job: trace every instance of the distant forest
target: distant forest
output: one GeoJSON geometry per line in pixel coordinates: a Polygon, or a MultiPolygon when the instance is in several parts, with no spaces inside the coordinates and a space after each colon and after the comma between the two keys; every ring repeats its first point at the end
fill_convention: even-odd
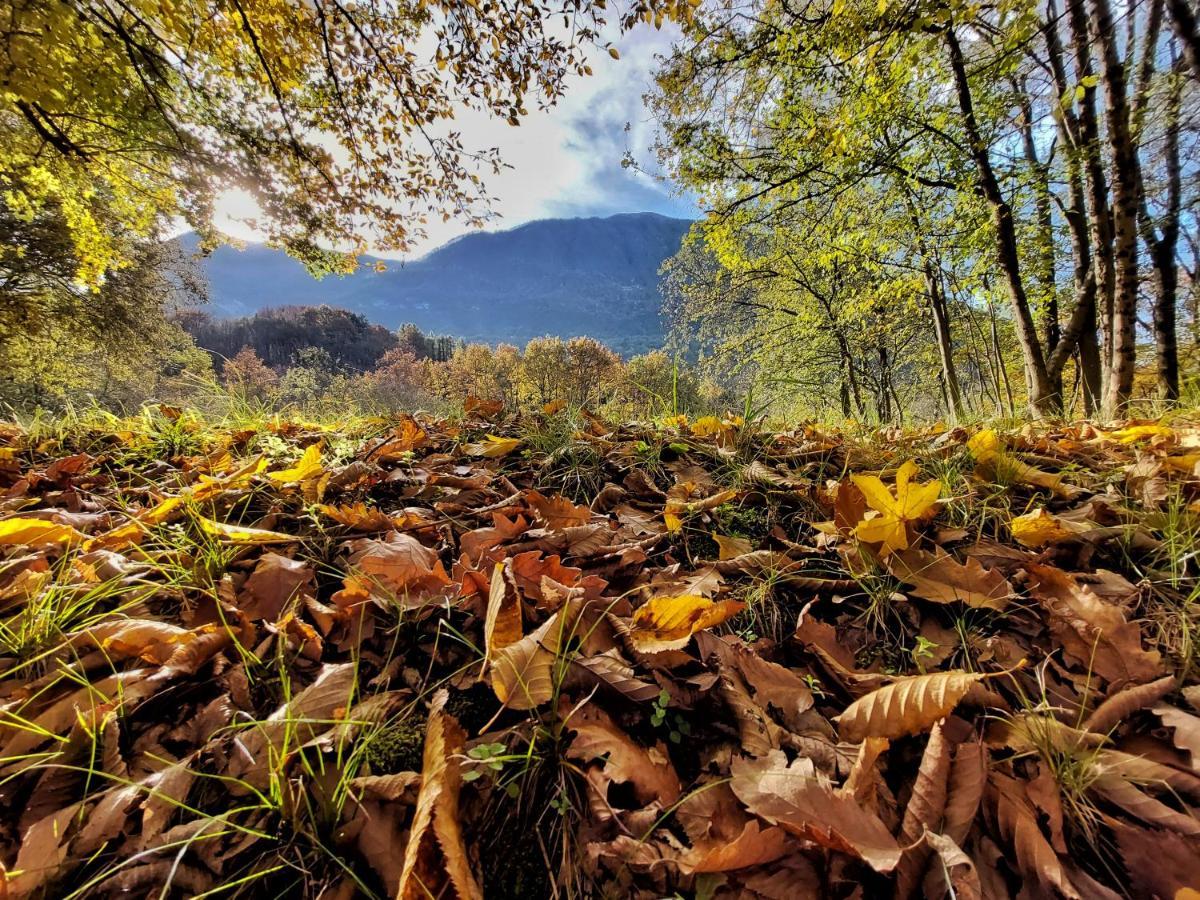
{"type": "Polygon", "coordinates": [[[197,345],[211,355],[215,370],[220,374],[226,362],[248,346],[269,368],[283,370],[292,365],[300,354],[311,349],[323,351],[337,369],[347,372],[362,372],[374,369],[384,355],[393,350],[406,350],[418,360],[447,361],[461,341],[446,335],[427,335],[413,324],[405,324],[395,332],[370,322],[364,315],[329,306],[285,306],[260,311],[250,316],[230,319],[217,319],[200,309],[189,309],[176,314],[176,321],[193,339],[197,345]]]}

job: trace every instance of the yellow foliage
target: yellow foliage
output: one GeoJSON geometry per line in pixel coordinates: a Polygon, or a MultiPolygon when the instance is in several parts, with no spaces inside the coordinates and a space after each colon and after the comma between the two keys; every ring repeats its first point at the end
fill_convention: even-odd
{"type": "Polygon", "coordinates": [[[22,545],[39,546],[57,544],[66,545],[84,540],[84,535],[71,526],[43,519],[22,517],[0,520],[0,545],[22,545]]]}
{"type": "Polygon", "coordinates": [[[865,518],[855,528],[855,536],[864,542],[882,544],[884,552],[906,549],[909,545],[907,525],[925,517],[933,508],[940,496],[941,488],[940,480],[921,484],[913,483],[912,478],[918,471],[916,464],[910,459],[897,470],[894,494],[876,475],[852,475],[852,480],[862,493],[869,507],[877,513],[875,517],[865,518]]]}
{"type": "Polygon", "coordinates": [[[744,609],[744,603],[730,600],[715,601],[703,596],[686,595],[677,597],[656,597],[648,601],[635,611],[631,623],[630,638],[634,646],[642,652],[658,652],[685,647],[694,632],[720,624],[744,609]]]}

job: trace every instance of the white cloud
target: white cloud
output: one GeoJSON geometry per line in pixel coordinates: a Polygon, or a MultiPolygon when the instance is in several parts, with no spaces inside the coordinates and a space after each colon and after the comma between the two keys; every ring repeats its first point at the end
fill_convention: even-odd
{"type": "MultiPolygon", "coordinates": [[[[649,210],[683,217],[695,214],[695,206],[688,198],[672,196],[668,186],[643,173],[621,167],[621,157],[627,148],[644,164],[651,156],[647,151],[653,139],[653,124],[641,98],[651,88],[655,54],[666,52],[679,31],[667,24],[660,32],[644,25],[614,40],[621,59],[614,60],[602,50],[592,53],[592,77],[572,77],[560,105],[548,111],[531,110],[518,127],[473,111],[463,114],[453,123],[470,149],[498,148],[508,169],[484,177],[487,190],[494,199],[493,210],[498,216],[490,228],[509,228],[534,219],[558,216],[602,215],[649,210]]],[[[245,194],[225,194],[218,202],[218,227],[239,238],[254,239],[255,234],[237,219],[254,216],[253,202],[245,194]]],[[[427,225],[428,239],[415,251],[418,255],[470,230],[462,222],[433,220],[427,225]]]]}

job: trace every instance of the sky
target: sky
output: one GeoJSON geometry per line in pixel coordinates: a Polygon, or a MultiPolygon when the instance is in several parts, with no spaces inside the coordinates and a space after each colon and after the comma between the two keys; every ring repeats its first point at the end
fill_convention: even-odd
{"type": "MultiPolygon", "coordinates": [[[[647,211],[694,219],[699,213],[693,199],[674,192],[670,185],[653,177],[657,170],[653,153],[654,125],[641,97],[651,88],[655,53],[666,53],[679,31],[666,23],[660,32],[646,25],[613,39],[621,57],[615,61],[603,49],[591,53],[592,77],[572,77],[562,101],[548,112],[532,108],[518,128],[480,113],[469,112],[454,120],[466,145],[484,149],[497,146],[508,169],[484,177],[498,218],[488,226],[489,230],[515,227],[531,220],[556,217],[606,216],[618,213],[647,211]],[[620,161],[628,148],[644,171],[623,168],[620,161]]],[[[236,218],[254,214],[245,197],[231,193],[218,201],[218,227],[235,237],[254,241],[257,236],[236,218]]],[[[427,227],[428,237],[408,257],[417,257],[472,229],[460,222],[431,220],[427,227]]]]}

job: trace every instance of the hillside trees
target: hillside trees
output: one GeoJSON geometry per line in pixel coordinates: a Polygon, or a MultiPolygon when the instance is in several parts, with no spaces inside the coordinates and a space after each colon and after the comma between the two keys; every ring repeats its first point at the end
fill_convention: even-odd
{"type": "MultiPolygon", "coordinates": [[[[203,301],[206,287],[196,268],[171,245],[149,240],[128,240],[128,263],[105,278],[94,293],[81,288],[75,278],[81,261],[74,244],[67,210],[55,203],[20,217],[0,200],[0,373],[0,403],[19,404],[38,402],[58,403],[84,392],[105,403],[134,402],[181,387],[185,381],[206,378],[212,371],[205,354],[199,353],[182,330],[166,318],[165,312],[203,301]]],[[[119,222],[106,223],[119,233],[119,222]]]]}
{"type": "MultiPolygon", "coordinates": [[[[835,370],[854,410],[863,360],[877,357],[878,329],[849,334],[843,316],[823,322],[797,315],[779,322],[779,291],[804,294],[803,303],[819,307],[829,292],[814,288],[812,273],[836,260],[858,273],[853,295],[880,299],[884,331],[911,325],[914,273],[930,331],[904,347],[931,349],[940,406],[953,417],[974,404],[960,382],[958,366],[999,375],[973,386],[998,401],[1009,361],[983,358],[1014,338],[1028,406],[1038,415],[1053,415],[1077,395],[1089,412],[1102,399],[1110,415],[1125,407],[1133,390],[1139,295],[1152,290],[1159,392],[1169,400],[1179,395],[1174,341],[1180,260],[1176,230],[1195,227],[1196,184],[1180,177],[1194,148],[1196,80],[1186,75],[1163,23],[1163,0],[1131,5],[1118,23],[1106,0],[1069,0],[1065,7],[1015,0],[988,7],[938,2],[907,4],[821,0],[792,5],[749,1],[704,8],[659,73],[653,104],[662,126],[661,155],[679,180],[698,192],[711,213],[696,229],[718,265],[739,287],[687,304],[692,321],[718,315],[753,322],[812,353],[824,342],[832,349],[812,371],[817,380],[835,370]],[[756,249],[764,238],[808,265],[785,267],[756,249]],[[1005,302],[990,343],[977,325],[1005,302]]],[[[753,362],[777,369],[768,347],[753,362]]],[[[880,396],[873,404],[879,416],[888,411],[880,396]]]]}
{"type": "MultiPolygon", "coordinates": [[[[199,233],[205,247],[219,239],[212,224],[218,198],[232,190],[249,196],[262,212],[253,225],[317,273],[350,271],[369,245],[383,251],[408,249],[430,215],[479,223],[487,214],[486,175],[501,165],[495,151],[466,143],[452,122],[466,108],[517,124],[531,106],[556,103],[569,76],[588,73],[587,52],[603,47],[604,4],[566,0],[420,0],[317,0],[300,4],[291,0],[14,0],[0,5],[0,248],[9,272],[41,266],[56,290],[59,329],[71,333],[70,315],[87,327],[98,317],[121,317],[110,281],[141,266],[147,247],[184,222],[199,233]],[[54,258],[28,253],[30,243],[54,252],[54,258]],[[43,239],[47,222],[55,232],[52,245],[43,239]]],[[[684,0],[637,0],[621,8],[619,26],[688,18],[692,7],[684,0]]],[[[0,327],[16,332],[29,320],[5,294],[0,327]]],[[[140,299],[159,327],[166,327],[153,303],[159,292],[140,299]]]]}

